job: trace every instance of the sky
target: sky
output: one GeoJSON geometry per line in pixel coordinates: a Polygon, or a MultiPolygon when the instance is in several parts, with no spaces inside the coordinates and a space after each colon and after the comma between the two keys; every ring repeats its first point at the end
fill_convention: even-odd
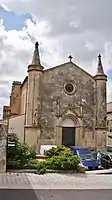
{"type": "Polygon", "coordinates": [[[83,0],[37,0],[0,0],[0,76],[0,109],[2,109],[3,105],[9,103],[9,98],[11,90],[11,85],[13,80],[23,81],[23,80],[27,74],[27,67],[31,62],[35,42],[38,41],[39,43],[41,62],[44,65],[45,69],[68,61],[68,57],[71,53],[73,57],[73,62],[94,76],[97,69],[97,57],[99,53],[102,55],[102,60],[105,72],[108,76],[107,89],[107,98],[108,102],[112,101],[112,19],[112,0],[83,0]]]}

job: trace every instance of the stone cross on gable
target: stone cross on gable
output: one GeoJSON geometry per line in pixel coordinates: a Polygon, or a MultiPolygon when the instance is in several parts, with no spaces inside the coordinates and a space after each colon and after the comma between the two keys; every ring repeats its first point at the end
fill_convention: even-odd
{"type": "Polygon", "coordinates": [[[68,58],[70,59],[70,62],[72,62],[72,58],[74,58],[70,55],[68,58]]]}

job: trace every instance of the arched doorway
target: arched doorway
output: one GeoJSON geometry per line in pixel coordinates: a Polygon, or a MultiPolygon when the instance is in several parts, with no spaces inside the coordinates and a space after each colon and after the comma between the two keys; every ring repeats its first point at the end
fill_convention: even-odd
{"type": "Polygon", "coordinates": [[[63,122],[62,120],[62,145],[69,146],[75,146],[75,125],[74,121],[70,118],[65,118],[63,122]]]}

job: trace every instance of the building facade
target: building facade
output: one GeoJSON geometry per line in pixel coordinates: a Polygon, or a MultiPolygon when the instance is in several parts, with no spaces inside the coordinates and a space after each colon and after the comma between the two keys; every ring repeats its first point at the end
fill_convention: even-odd
{"type": "Polygon", "coordinates": [[[41,144],[48,144],[57,145],[61,144],[69,146],[70,145],[87,146],[96,149],[106,149],[107,119],[106,85],[107,77],[104,73],[100,54],[98,57],[98,61],[97,72],[95,76],[92,76],[88,73],[72,62],[72,56],[69,57],[69,62],[60,65],[49,69],[44,70],[44,68],[41,64],[39,54],[38,43],[36,43],[33,57],[32,62],[28,67],[28,75],[22,83],[15,81],[13,83],[11,95],[10,100],[10,110],[11,116],[9,120],[9,131],[14,128],[14,132],[19,136],[21,140],[25,142],[30,146],[35,146],[39,152],[41,144]]]}
{"type": "Polygon", "coordinates": [[[107,129],[107,147],[108,149],[112,149],[112,102],[109,102],[107,105],[107,126],[108,124],[107,129]]]}

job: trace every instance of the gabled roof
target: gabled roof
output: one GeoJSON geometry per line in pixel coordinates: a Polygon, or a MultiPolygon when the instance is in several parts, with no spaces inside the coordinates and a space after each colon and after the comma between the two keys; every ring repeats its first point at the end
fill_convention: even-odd
{"type": "MultiPolygon", "coordinates": [[[[80,67],[74,63],[72,62],[67,62],[62,64],[49,68],[44,70],[44,73],[48,71],[51,71],[56,69],[57,68],[62,67],[67,64],[71,64],[80,69],[80,70],[88,75],[93,79],[94,79],[94,77],[86,71],[84,70],[80,67]]],[[[22,88],[23,86],[27,81],[28,79],[28,76],[26,76],[21,85],[22,88]]]]}
{"type": "Polygon", "coordinates": [[[94,77],[86,71],[84,70],[80,67],[74,63],[72,62],[67,62],[62,64],[49,68],[44,70],[44,72],[45,72],[56,69],[57,68],[61,67],[67,64],[71,64],[78,68],[83,72],[90,76],[90,77],[94,79],[94,77]]]}

